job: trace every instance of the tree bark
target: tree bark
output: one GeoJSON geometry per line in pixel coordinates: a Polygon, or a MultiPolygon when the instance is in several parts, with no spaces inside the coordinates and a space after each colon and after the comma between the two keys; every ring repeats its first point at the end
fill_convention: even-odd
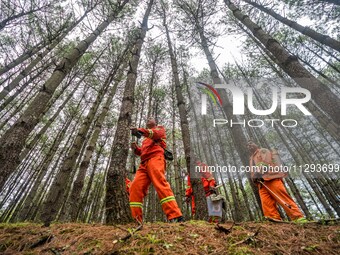
{"type": "MultiPolygon", "coordinates": [[[[24,68],[7,86],[6,85],[0,93],[0,100],[4,99],[13,89],[19,85],[20,81],[26,77],[38,63],[62,41],[70,31],[74,28],[85,18],[89,11],[86,11],[81,17],[58,36],[54,39],[53,39],[49,45],[47,45],[46,49],[35,57],[27,66],[28,67],[24,68]]],[[[30,52],[30,54],[23,55],[4,68],[4,72],[5,70],[7,71],[13,68],[17,65],[21,63],[28,58],[28,57],[33,55],[38,52],[38,49],[34,48],[34,50],[30,52]]],[[[1,74],[1,70],[0,70],[0,76],[1,74]]]]}
{"type": "Polygon", "coordinates": [[[165,28],[171,64],[172,73],[174,81],[177,103],[179,111],[180,119],[180,123],[186,163],[187,170],[191,179],[191,183],[193,191],[193,195],[195,198],[196,208],[196,215],[197,219],[202,219],[202,220],[207,218],[207,213],[206,202],[203,189],[202,183],[199,177],[190,175],[192,165],[190,155],[190,134],[186,108],[179,77],[176,56],[175,56],[172,44],[166,19],[166,12],[164,6],[162,2],[163,18],[163,25],[165,28]]]}
{"type": "Polygon", "coordinates": [[[31,190],[30,190],[28,195],[26,199],[25,200],[23,207],[18,218],[22,221],[26,220],[28,218],[29,212],[33,202],[33,200],[37,193],[37,191],[42,182],[44,177],[45,177],[48,167],[50,164],[58,147],[60,144],[72,120],[72,117],[69,117],[69,118],[59,132],[49,150],[41,166],[40,167],[38,175],[31,190]]]}
{"type": "Polygon", "coordinates": [[[31,9],[27,11],[23,11],[19,13],[8,17],[0,21],[0,30],[1,30],[5,27],[7,23],[11,21],[27,15],[29,15],[39,11],[47,7],[50,7],[50,3],[45,5],[44,5],[40,7],[34,8],[36,9],[31,9]]]}
{"type": "Polygon", "coordinates": [[[336,5],[340,6],[340,1],[338,0],[320,0],[322,1],[330,3],[336,5]]]}
{"type": "MultiPolygon", "coordinates": [[[[315,102],[312,101],[305,105],[311,112],[313,115],[315,117],[325,130],[327,130],[332,137],[336,140],[340,140],[340,133],[339,126],[333,121],[331,117],[323,113],[324,112],[318,108],[315,102]]],[[[285,69],[283,63],[278,60],[265,46],[261,44],[258,39],[253,36],[250,32],[246,30],[241,26],[239,26],[256,44],[269,58],[283,70],[285,69]]],[[[270,61],[262,52],[261,53],[268,63],[272,69],[284,82],[287,86],[292,86],[285,78],[281,73],[270,61]]]]}
{"type": "MultiPolygon", "coordinates": [[[[279,44],[280,43],[266,33],[256,24],[250,20],[248,16],[243,14],[230,0],[224,0],[225,4],[229,7],[235,17],[250,30],[253,34],[277,59],[281,64],[284,71],[302,87],[310,91],[313,101],[317,103],[320,108],[331,117],[333,121],[337,124],[337,128],[339,129],[340,123],[340,102],[339,98],[331,92],[331,90],[323,84],[310,73],[301,65],[296,57],[288,53],[288,51],[279,44]]],[[[305,104],[308,105],[312,103],[310,102],[305,104]]]]}
{"type": "Polygon", "coordinates": [[[83,147],[86,140],[86,136],[93,121],[96,113],[101,102],[103,98],[107,91],[109,85],[114,77],[109,76],[105,81],[94,102],[79,130],[76,136],[70,151],[62,165],[60,170],[57,175],[48,194],[48,196],[44,204],[44,208],[42,214],[42,219],[45,226],[49,226],[52,220],[54,220],[57,215],[62,203],[66,201],[67,195],[65,192],[65,182],[73,180],[70,177],[72,172],[75,171],[75,164],[80,152],[83,147]]]}
{"type": "Polygon", "coordinates": [[[172,92],[172,144],[172,148],[174,160],[173,161],[173,166],[175,178],[175,195],[178,205],[181,209],[182,210],[183,205],[182,200],[180,182],[180,171],[178,161],[177,149],[176,144],[177,139],[176,138],[176,106],[175,102],[176,102],[174,90],[175,90],[173,87],[172,92]]]}
{"type": "Polygon", "coordinates": [[[320,33],[308,27],[303,26],[294,21],[288,19],[282,16],[271,9],[269,9],[257,3],[250,0],[242,0],[245,2],[253,6],[270,15],[279,21],[286,25],[303,34],[308,36],[313,39],[336,50],[340,53],[340,42],[326,35],[320,33]]]}
{"type": "MultiPolygon", "coordinates": [[[[81,163],[80,166],[77,178],[74,183],[73,189],[72,189],[70,197],[70,203],[72,204],[71,211],[71,221],[77,221],[77,214],[79,209],[80,203],[79,199],[84,183],[85,175],[94,151],[104,121],[107,115],[118,85],[123,76],[123,72],[127,65],[123,65],[118,72],[115,83],[112,87],[104,105],[100,114],[95,122],[95,126],[94,131],[91,138],[86,150],[84,158],[81,163]]],[[[109,76],[110,83],[115,77],[117,73],[113,72],[109,76]]],[[[122,62],[114,68],[118,69],[122,62]]]]}
{"type": "Polygon", "coordinates": [[[78,44],[67,56],[63,58],[54,71],[51,77],[47,80],[42,89],[29,105],[23,114],[15,123],[0,139],[0,189],[1,189],[11,172],[13,172],[16,167],[19,163],[19,156],[21,151],[30,132],[32,131],[39,121],[41,117],[41,113],[44,112],[46,105],[56,89],[66,76],[76,64],[88,48],[104,30],[124,7],[129,0],[125,0],[103,23],[101,23],[93,33],[83,41],[78,44]]]}
{"type": "Polygon", "coordinates": [[[139,63],[140,55],[147,29],[148,19],[153,4],[153,0],[150,0],[136,39],[131,52],[132,56],[125,86],[121,108],[111,153],[112,157],[108,171],[106,183],[106,196],[105,200],[106,212],[106,224],[122,223],[126,223],[132,220],[127,194],[125,188],[126,165],[129,147],[129,139],[131,122],[134,103],[134,93],[137,75],[137,68],[139,63]]]}

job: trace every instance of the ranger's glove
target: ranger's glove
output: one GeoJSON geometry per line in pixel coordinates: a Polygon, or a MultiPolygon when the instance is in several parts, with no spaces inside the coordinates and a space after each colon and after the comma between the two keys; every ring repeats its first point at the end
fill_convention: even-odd
{"type": "Polygon", "coordinates": [[[253,182],[256,183],[260,182],[264,182],[264,179],[261,177],[264,175],[259,172],[255,172],[253,176],[253,182]]]}

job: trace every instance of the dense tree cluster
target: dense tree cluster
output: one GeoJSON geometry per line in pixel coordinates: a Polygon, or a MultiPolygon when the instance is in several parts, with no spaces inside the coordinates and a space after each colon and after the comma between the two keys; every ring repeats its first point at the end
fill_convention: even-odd
{"type": "MultiPolygon", "coordinates": [[[[138,1],[116,0],[12,1],[1,0],[0,33],[0,218],[2,222],[35,221],[48,225],[53,221],[124,223],[132,221],[125,186],[125,177],[131,178],[139,161],[128,148],[132,138],[128,127],[134,126],[143,127],[148,117],[155,116],[167,130],[167,146],[174,152],[174,161],[167,162],[167,178],[173,188],[176,199],[186,218],[191,218],[190,204],[184,202],[187,175],[193,166],[192,153],[208,164],[216,163],[240,167],[249,165],[249,155],[246,145],[249,138],[267,148],[277,148],[286,166],[311,164],[325,166],[327,171],[304,171],[290,175],[284,182],[307,218],[339,217],[340,113],[340,30],[340,9],[338,1],[245,0],[241,1],[185,0],[138,1]],[[305,106],[312,115],[306,117],[299,109],[291,107],[286,118],[298,120],[298,125],[293,128],[278,124],[253,127],[246,125],[220,125],[213,127],[213,120],[217,118],[249,123],[282,118],[279,109],[268,116],[257,116],[248,111],[242,116],[233,114],[233,97],[224,89],[217,89],[223,104],[208,99],[208,115],[201,115],[200,94],[196,85],[197,81],[212,84],[233,83],[246,93],[248,88],[253,88],[252,103],[256,109],[270,109],[272,102],[273,87],[303,88],[311,92],[311,99],[305,106]],[[218,50],[228,51],[228,38],[238,37],[242,58],[219,59],[218,50]],[[194,60],[199,57],[205,59],[206,68],[197,71],[194,60]]],[[[257,189],[250,179],[249,173],[228,171],[213,173],[221,187],[218,191],[226,197],[227,205],[224,218],[237,221],[261,219],[262,215],[257,189]]],[[[151,188],[144,204],[146,221],[164,220],[155,190],[151,188]]],[[[196,219],[206,219],[207,213],[205,198],[200,178],[192,178],[192,184],[197,206],[196,219]]]]}

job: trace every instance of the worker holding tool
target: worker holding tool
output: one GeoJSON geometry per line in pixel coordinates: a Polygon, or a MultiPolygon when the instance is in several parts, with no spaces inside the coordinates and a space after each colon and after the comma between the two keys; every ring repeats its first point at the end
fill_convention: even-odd
{"type": "MultiPolygon", "coordinates": [[[[191,184],[190,175],[188,175],[187,180],[187,184],[185,194],[186,197],[186,201],[188,204],[191,200],[191,209],[192,215],[194,215],[196,211],[195,202],[194,195],[193,197],[193,192],[191,184]]],[[[216,187],[215,180],[211,174],[210,173],[211,177],[205,178],[206,177],[201,177],[203,187],[205,192],[205,196],[207,197],[211,195],[214,191],[215,185],[216,187]]]]}
{"type": "Polygon", "coordinates": [[[138,136],[143,135],[144,139],[140,148],[135,142],[130,145],[135,154],[141,157],[141,162],[134,179],[130,187],[130,206],[133,218],[142,223],[143,219],[142,210],[143,204],[143,200],[151,183],[153,184],[159,197],[162,208],[167,217],[170,222],[180,222],[184,221],[182,214],[178,206],[170,186],[165,177],[165,172],[166,162],[164,156],[164,150],[166,147],[166,134],[163,126],[157,126],[157,121],[153,118],[149,118],[146,125],[148,129],[134,127],[130,128],[133,135],[138,136]]]}
{"type": "MultiPolygon", "coordinates": [[[[223,197],[216,194],[216,188],[217,188],[215,180],[213,176],[210,172],[206,171],[207,165],[201,162],[197,158],[193,160],[195,160],[196,166],[200,166],[201,172],[200,170],[201,179],[206,198],[207,198],[207,202],[209,218],[208,222],[213,223],[217,223],[221,220],[222,216],[222,209],[223,197]]],[[[186,191],[186,201],[187,203],[191,202],[192,215],[194,215],[196,211],[195,202],[192,188],[190,179],[190,175],[188,175],[188,181],[186,191]]]]}
{"type": "Polygon", "coordinates": [[[288,173],[280,171],[281,161],[276,150],[269,150],[265,148],[260,148],[252,141],[248,141],[247,146],[251,155],[250,160],[251,177],[258,187],[262,205],[262,209],[265,217],[269,220],[274,221],[282,221],[281,217],[278,211],[277,204],[281,205],[291,220],[301,223],[308,222],[294,201],[285,189],[282,178],[286,177],[288,173]]]}

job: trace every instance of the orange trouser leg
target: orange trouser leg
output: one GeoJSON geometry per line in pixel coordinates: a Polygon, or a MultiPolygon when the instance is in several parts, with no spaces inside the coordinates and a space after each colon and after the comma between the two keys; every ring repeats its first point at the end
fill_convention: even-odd
{"type": "Polygon", "coordinates": [[[133,218],[142,223],[143,219],[142,209],[143,205],[143,200],[146,195],[151,181],[147,173],[146,167],[146,163],[141,163],[133,181],[131,184],[130,189],[130,197],[129,195],[131,213],[133,218]]]}
{"type": "MultiPolygon", "coordinates": [[[[278,211],[276,200],[272,197],[271,193],[263,186],[262,185],[258,185],[260,198],[261,198],[262,209],[265,217],[267,217],[278,220],[281,220],[281,217],[278,211]]],[[[267,185],[267,182],[264,183],[267,185]]]]}
{"type": "Polygon", "coordinates": [[[182,216],[182,214],[178,206],[173,193],[169,184],[166,180],[165,175],[165,166],[166,162],[163,156],[157,156],[148,160],[146,164],[147,171],[148,175],[156,190],[162,206],[164,212],[169,220],[175,218],[182,216]]]}
{"type": "MultiPolygon", "coordinates": [[[[298,219],[304,217],[304,216],[301,211],[298,207],[297,205],[288,193],[281,179],[275,179],[268,182],[265,182],[265,185],[275,193],[280,199],[273,195],[272,196],[278,204],[280,204],[287,214],[290,219],[293,220],[298,219]],[[290,205],[291,208],[287,207],[281,200],[283,200],[286,204],[290,205]]],[[[264,187],[262,187],[262,189],[267,189],[264,187]]]]}

